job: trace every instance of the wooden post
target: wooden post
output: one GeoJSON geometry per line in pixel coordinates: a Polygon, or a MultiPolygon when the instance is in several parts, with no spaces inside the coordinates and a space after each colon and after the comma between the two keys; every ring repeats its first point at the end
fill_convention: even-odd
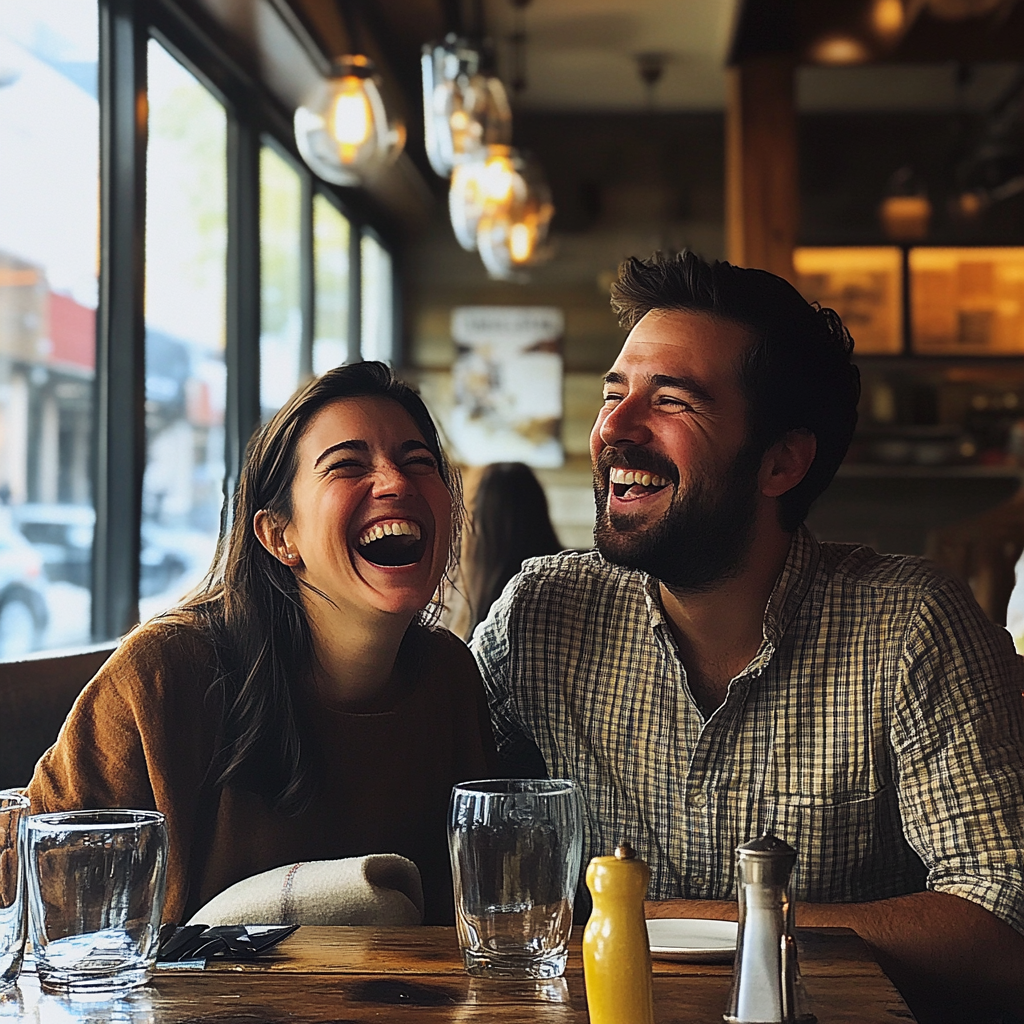
{"type": "Polygon", "coordinates": [[[786,54],[774,54],[750,58],[729,69],[726,120],[726,218],[728,259],[738,266],[762,268],[792,281],[794,277],[792,256],[799,224],[799,204],[794,60],[786,54]]]}

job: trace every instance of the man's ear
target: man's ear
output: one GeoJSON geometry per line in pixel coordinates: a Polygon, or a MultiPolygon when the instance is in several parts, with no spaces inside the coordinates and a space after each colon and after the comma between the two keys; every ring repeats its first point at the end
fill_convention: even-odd
{"type": "Polygon", "coordinates": [[[789,491],[802,481],[813,462],[816,454],[816,438],[809,430],[801,428],[787,432],[785,436],[769,448],[763,457],[759,477],[759,486],[761,493],[768,497],[777,497],[789,491]]]}
{"type": "Polygon", "coordinates": [[[284,536],[284,528],[280,525],[272,514],[266,510],[260,510],[255,515],[253,521],[254,533],[261,544],[267,551],[284,565],[294,568],[300,562],[298,553],[291,549],[284,536]]]}

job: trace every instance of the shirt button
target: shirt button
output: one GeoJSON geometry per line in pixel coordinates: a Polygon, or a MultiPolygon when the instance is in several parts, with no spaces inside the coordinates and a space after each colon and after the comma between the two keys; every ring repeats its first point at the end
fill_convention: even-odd
{"type": "Polygon", "coordinates": [[[697,792],[690,797],[690,805],[695,808],[700,809],[706,805],[706,798],[705,794],[701,792],[697,792]]]}

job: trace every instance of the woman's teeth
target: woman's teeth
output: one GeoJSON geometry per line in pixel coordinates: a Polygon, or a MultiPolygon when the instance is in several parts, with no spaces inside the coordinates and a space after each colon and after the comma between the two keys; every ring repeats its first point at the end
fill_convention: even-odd
{"type": "Polygon", "coordinates": [[[628,470],[617,468],[611,468],[609,475],[609,483],[614,484],[628,485],[637,484],[647,487],[662,487],[667,485],[670,481],[657,475],[641,471],[628,470]]]}
{"type": "Polygon", "coordinates": [[[365,546],[386,536],[410,536],[419,541],[421,537],[420,527],[415,523],[405,520],[393,520],[395,521],[378,522],[369,527],[358,537],[359,546],[365,546]]]}

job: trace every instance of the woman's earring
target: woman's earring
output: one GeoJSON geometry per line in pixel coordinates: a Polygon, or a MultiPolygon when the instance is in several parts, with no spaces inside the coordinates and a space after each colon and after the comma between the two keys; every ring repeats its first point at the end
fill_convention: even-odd
{"type": "Polygon", "coordinates": [[[299,555],[295,552],[290,550],[286,550],[284,554],[284,560],[290,564],[294,564],[298,561],[299,555]]]}

